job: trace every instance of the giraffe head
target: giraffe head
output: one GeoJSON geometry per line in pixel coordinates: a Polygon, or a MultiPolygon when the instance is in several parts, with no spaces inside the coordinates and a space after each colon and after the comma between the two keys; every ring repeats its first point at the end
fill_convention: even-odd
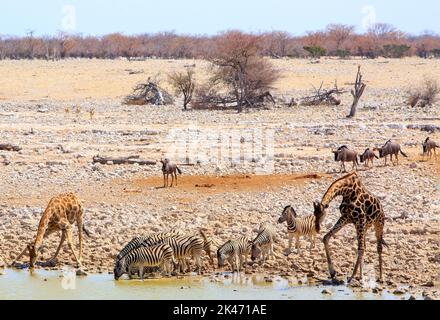
{"type": "Polygon", "coordinates": [[[320,202],[319,201],[315,201],[313,204],[314,208],[315,224],[315,228],[318,233],[319,233],[321,223],[324,218],[326,213],[325,210],[326,209],[330,206],[328,204],[324,205],[320,202]]]}

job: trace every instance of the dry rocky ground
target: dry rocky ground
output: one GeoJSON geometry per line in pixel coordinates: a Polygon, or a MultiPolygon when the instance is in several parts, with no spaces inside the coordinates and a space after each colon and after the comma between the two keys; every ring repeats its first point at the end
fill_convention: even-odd
{"type": "MultiPolygon", "coordinates": [[[[383,166],[383,160],[376,161],[374,169],[360,168],[359,173],[368,189],[380,198],[386,214],[385,239],[389,246],[384,253],[384,286],[397,294],[402,290],[438,299],[440,292],[440,160],[423,161],[420,144],[428,135],[440,142],[440,109],[438,104],[424,109],[413,109],[405,105],[405,90],[408,82],[419,81],[421,74],[440,69],[440,62],[408,59],[361,63],[371,79],[356,120],[345,119],[351,99],[349,92],[345,94],[339,107],[289,107],[277,106],[237,114],[232,111],[181,111],[180,106],[122,106],[119,87],[130,88],[137,80],[127,85],[126,62],[87,61],[47,62],[0,62],[0,75],[11,71],[9,84],[0,85],[0,142],[15,143],[23,148],[18,152],[0,151],[0,256],[9,263],[35,236],[39,219],[50,198],[60,192],[75,191],[84,200],[85,222],[93,236],[85,239],[84,264],[88,272],[107,272],[112,270],[114,258],[120,248],[135,235],[173,228],[195,233],[201,227],[221,242],[238,235],[254,236],[260,221],[276,222],[284,206],[292,203],[299,215],[312,214],[312,202],[321,198],[333,180],[341,176],[339,165],[333,161],[331,150],[342,144],[347,144],[359,151],[382,144],[390,138],[399,142],[409,158],[400,158],[400,166],[383,166]],[[198,148],[178,159],[183,173],[176,188],[163,189],[160,166],[114,165],[92,164],[94,155],[117,156],[139,155],[143,159],[159,160],[173,145],[184,146],[195,138],[180,130],[190,127],[197,134],[198,148]],[[233,148],[245,154],[259,139],[249,134],[253,129],[257,133],[273,133],[273,158],[256,153],[239,161],[210,162],[200,156],[207,152],[206,146],[223,134],[232,132],[240,138],[233,148]],[[255,175],[256,169],[273,160],[273,171],[255,175]],[[34,82],[12,70],[20,70],[34,74],[34,82]],[[113,65],[110,73],[97,73],[102,64],[113,65]],[[90,82],[82,83],[89,73],[96,87],[96,98],[90,82]],[[391,71],[380,74],[386,67],[404,78],[389,78],[391,71]],[[29,84],[21,91],[11,85],[23,81],[29,84]],[[429,124],[435,131],[430,133],[420,130],[429,124]],[[62,79],[64,73],[65,81],[52,86],[55,77],[62,79]],[[73,66],[76,74],[63,72],[73,66]],[[187,156],[194,165],[185,165],[187,156]],[[89,109],[96,111],[91,120],[89,109]]],[[[301,240],[302,252],[285,257],[282,252],[287,244],[286,225],[278,225],[280,241],[275,247],[276,259],[263,265],[253,264],[249,272],[286,276],[295,285],[308,276],[311,283],[328,278],[323,244],[319,241],[313,252],[306,249],[309,241],[301,240]]],[[[284,60],[277,63],[291,87],[283,83],[274,90],[275,95],[300,96],[315,79],[337,78],[341,86],[350,74],[348,70],[360,61],[324,60],[321,64],[311,65],[305,60],[284,60]],[[297,74],[293,82],[290,72],[297,74]]],[[[330,243],[339,274],[344,278],[353,268],[357,246],[354,228],[350,226],[342,230],[330,243]]],[[[374,279],[378,261],[374,233],[371,229],[368,235],[365,269],[366,277],[374,279]]],[[[337,200],[331,204],[320,238],[337,221],[339,204],[337,200]]],[[[47,260],[55,250],[60,236],[54,235],[46,239],[42,257],[47,260]]],[[[164,61],[149,61],[133,68],[150,66],[153,71],[167,65],[164,61]]],[[[66,246],[59,256],[60,263],[73,263],[66,246]]],[[[191,63],[179,60],[168,65],[191,63]]],[[[364,287],[357,290],[379,290],[364,287]]]]}

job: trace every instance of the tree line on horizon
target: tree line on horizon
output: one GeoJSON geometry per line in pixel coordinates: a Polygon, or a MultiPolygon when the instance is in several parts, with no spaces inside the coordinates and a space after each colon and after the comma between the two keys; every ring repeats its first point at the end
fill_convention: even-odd
{"type": "MultiPolygon", "coordinates": [[[[0,59],[41,59],[54,60],[68,58],[88,58],[111,59],[122,57],[129,59],[144,58],[187,59],[205,58],[211,56],[216,47],[229,32],[223,32],[213,36],[197,35],[180,35],[173,32],[164,32],[152,34],[130,35],[115,33],[103,36],[88,36],[60,33],[55,36],[34,36],[34,32],[30,32],[25,36],[21,37],[11,36],[0,36],[0,59]]],[[[308,32],[303,36],[295,36],[283,31],[275,31],[256,34],[252,33],[242,33],[257,40],[262,55],[274,58],[290,57],[295,58],[319,58],[323,56],[333,56],[344,58],[352,56],[373,59],[378,57],[397,58],[416,56],[423,58],[440,58],[440,35],[430,32],[417,36],[413,36],[398,30],[389,24],[377,23],[370,28],[365,34],[356,33],[354,26],[338,24],[330,24],[325,30],[308,32]]]]}

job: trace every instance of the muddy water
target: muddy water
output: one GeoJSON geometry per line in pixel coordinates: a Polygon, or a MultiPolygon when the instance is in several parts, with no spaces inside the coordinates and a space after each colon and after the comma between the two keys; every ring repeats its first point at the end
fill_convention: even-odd
{"type": "Polygon", "coordinates": [[[331,296],[322,294],[324,287],[316,286],[291,286],[285,279],[277,278],[268,283],[262,276],[246,276],[230,275],[226,278],[221,277],[216,280],[192,276],[181,279],[171,278],[166,279],[124,280],[114,281],[112,274],[95,274],[84,277],[76,277],[73,273],[38,270],[31,274],[26,270],[6,270],[5,274],[0,276],[0,299],[136,299],[233,299],[257,300],[270,299],[368,299],[396,299],[409,298],[405,296],[398,297],[386,292],[379,295],[371,293],[355,293],[350,289],[344,286],[338,287],[326,287],[332,292],[331,296]]]}

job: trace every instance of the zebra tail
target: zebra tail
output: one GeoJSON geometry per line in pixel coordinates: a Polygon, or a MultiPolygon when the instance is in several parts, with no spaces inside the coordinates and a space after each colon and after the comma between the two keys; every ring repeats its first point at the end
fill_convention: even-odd
{"type": "Polygon", "coordinates": [[[182,172],[177,166],[176,168],[177,170],[180,175],[182,174],[182,172]]]}

